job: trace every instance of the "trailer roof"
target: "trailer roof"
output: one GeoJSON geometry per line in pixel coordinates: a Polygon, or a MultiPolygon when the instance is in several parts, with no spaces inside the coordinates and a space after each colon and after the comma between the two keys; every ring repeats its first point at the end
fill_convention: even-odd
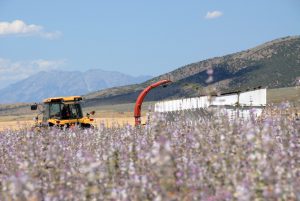
{"type": "Polygon", "coordinates": [[[57,102],[62,102],[77,101],[81,101],[82,99],[82,97],[80,96],[70,96],[66,97],[55,97],[47,98],[43,100],[44,103],[57,102]]]}

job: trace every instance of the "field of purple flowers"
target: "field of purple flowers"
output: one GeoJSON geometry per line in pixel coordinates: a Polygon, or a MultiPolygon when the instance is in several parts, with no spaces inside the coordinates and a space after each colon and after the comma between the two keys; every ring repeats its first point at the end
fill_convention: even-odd
{"type": "Polygon", "coordinates": [[[0,200],[29,200],[33,201],[42,200],[48,201],[53,200],[173,200],[205,200],[209,201],[234,200],[300,200],[300,122],[277,111],[258,119],[252,118],[248,120],[237,119],[231,121],[226,118],[201,117],[191,120],[183,116],[179,113],[175,115],[172,121],[168,121],[164,115],[158,114],[153,114],[151,123],[141,128],[117,125],[113,128],[106,128],[102,125],[93,130],[81,130],[76,128],[69,130],[47,129],[36,132],[26,129],[0,132],[0,200]]]}

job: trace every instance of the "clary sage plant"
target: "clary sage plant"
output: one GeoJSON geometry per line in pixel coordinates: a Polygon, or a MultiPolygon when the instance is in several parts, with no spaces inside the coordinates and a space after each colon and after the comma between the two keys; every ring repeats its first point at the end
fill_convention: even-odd
{"type": "Polygon", "coordinates": [[[76,128],[66,130],[53,128],[36,131],[24,128],[16,131],[8,130],[0,132],[0,200],[6,201],[15,200],[45,201],[66,200],[201,200],[211,201],[232,200],[300,200],[300,121],[293,117],[281,112],[287,108],[271,109],[259,118],[239,119],[229,119],[225,117],[203,116],[194,111],[191,119],[185,114],[180,113],[168,114],[152,114],[150,123],[138,128],[128,125],[115,125],[109,128],[100,123],[97,129],[89,130],[83,130],[76,128]]]}

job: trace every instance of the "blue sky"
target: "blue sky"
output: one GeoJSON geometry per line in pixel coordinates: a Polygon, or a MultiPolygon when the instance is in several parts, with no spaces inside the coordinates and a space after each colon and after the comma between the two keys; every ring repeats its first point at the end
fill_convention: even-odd
{"type": "Polygon", "coordinates": [[[56,69],[85,71],[89,69],[99,68],[105,70],[112,70],[134,75],[158,75],[170,71],[187,64],[216,56],[220,56],[250,48],[270,40],[290,35],[300,35],[300,0],[294,0],[155,0],[117,0],[90,0],[86,1],[60,0],[43,1],[39,0],[0,0],[0,85],[4,86],[29,76],[40,70],[49,70],[56,69]]]}

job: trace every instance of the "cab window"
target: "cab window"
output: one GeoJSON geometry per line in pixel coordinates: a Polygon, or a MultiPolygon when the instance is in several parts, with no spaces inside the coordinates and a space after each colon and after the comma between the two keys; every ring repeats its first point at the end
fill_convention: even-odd
{"type": "Polygon", "coordinates": [[[75,119],[82,118],[82,113],[81,109],[80,104],[62,104],[61,115],[62,119],[75,119]]]}
{"type": "Polygon", "coordinates": [[[47,121],[50,117],[49,112],[49,104],[44,104],[43,117],[43,121],[47,121]]]}
{"type": "Polygon", "coordinates": [[[60,105],[59,103],[50,103],[49,106],[49,110],[50,118],[60,119],[61,118],[61,114],[60,105]]]}
{"type": "Polygon", "coordinates": [[[75,104],[73,105],[72,106],[72,110],[74,114],[76,114],[75,118],[82,118],[83,117],[82,113],[81,106],[80,104],[75,104]]]}

